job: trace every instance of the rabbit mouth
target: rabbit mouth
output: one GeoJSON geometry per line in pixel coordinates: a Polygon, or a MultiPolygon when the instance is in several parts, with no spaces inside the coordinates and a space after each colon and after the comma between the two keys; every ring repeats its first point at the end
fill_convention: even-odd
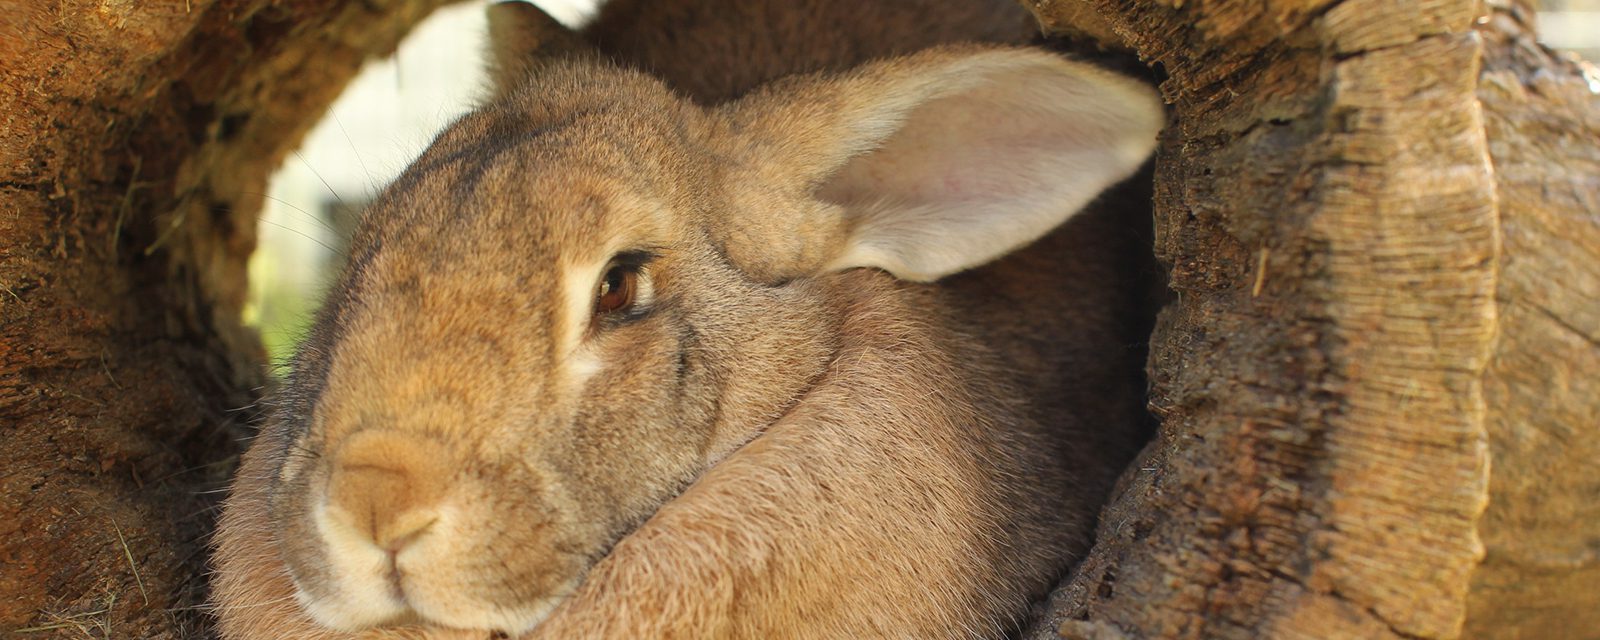
{"type": "Polygon", "coordinates": [[[555,608],[577,588],[575,581],[557,595],[546,598],[529,606],[519,607],[515,612],[487,603],[475,610],[458,602],[448,604],[445,610],[428,616],[416,607],[432,608],[425,603],[413,603],[398,582],[389,602],[377,603],[370,599],[343,602],[323,597],[313,597],[303,590],[297,590],[297,599],[314,620],[327,627],[342,631],[354,632],[374,628],[405,626],[429,626],[484,633],[490,637],[516,637],[533,629],[551,615],[555,608]]]}
{"type": "Polygon", "coordinates": [[[574,592],[583,572],[561,579],[559,562],[542,562],[532,577],[513,571],[513,567],[475,536],[464,534],[457,517],[447,511],[412,538],[384,547],[324,509],[317,509],[310,520],[321,558],[311,573],[291,571],[301,609],[321,625],[344,632],[403,625],[422,625],[516,636],[533,628],[574,592]]]}
{"type": "Polygon", "coordinates": [[[399,623],[413,622],[465,630],[483,631],[511,637],[516,637],[531,630],[550,616],[553,611],[577,589],[578,579],[573,578],[547,596],[511,605],[466,599],[453,592],[416,588],[408,590],[402,585],[398,594],[412,620],[399,623]]]}

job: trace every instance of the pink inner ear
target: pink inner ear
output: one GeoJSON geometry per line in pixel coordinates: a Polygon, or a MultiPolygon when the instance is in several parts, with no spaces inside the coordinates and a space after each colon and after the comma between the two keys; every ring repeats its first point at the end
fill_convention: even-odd
{"type": "Polygon", "coordinates": [[[924,206],[1022,196],[1026,190],[1050,191],[1056,186],[1036,183],[1054,170],[1064,169],[1063,161],[1106,143],[1107,131],[1085,122],[1081,113],[1029,104],[1029,99],[1062,98],[996,82],[981,88],[930,101],[912,110],[900,128],[876,149],[851,159],[818,190],[819,198],[841,204],[892,202],[924,206]]]}
{"type": "Polygon", "coordinates": [[[875,149],[852,159],[839,169],[817,193],[822,199],[842,204],[865,204],[886,201],[909,204],[953,199],[972,192],[972,174],[959,171],[968,160],[987,155],[980,149],[989,142],[974,134],[979,127],[968,127],[972,116],[959,104],[950,104],[950,98],[921,106],[911,114],[896,133],[875,149]]]}
{"type": "Polygon", "coordinates": [[[879,114],[893,132],[876,147],[849,160],[815,191],[819,199],[846,207],[852,232],[845,253],[832,267],[876,266],[908,279],[932,279],[986,262],[1042,236],[1082,208],[1106,188],[1131,174],[1147,158],[1163,119],[1159,102],[1147,87],[1094,69],[1054,58],[1045,63],[1032,55],[963,69],[964,73],[984,73],[982,83],[911,107],[904,113],[879,114]]]}

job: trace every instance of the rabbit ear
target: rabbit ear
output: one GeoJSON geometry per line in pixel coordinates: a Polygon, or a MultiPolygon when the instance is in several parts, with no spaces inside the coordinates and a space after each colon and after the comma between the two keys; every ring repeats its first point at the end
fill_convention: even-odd
{"type": "Polygon", "coordinates": [[[487,7],[489,48],[488,63],[492,93],[495,98],[504,96],[521,86],[536,67],[546,60],[577,55],[593,54],[593,50],[576,31],[569,29],[529,2],[497,2],[487,7]]]}
{"type": "Polygon", "coordinates": [[[1159,98],[1149,86],[1098,68],[1031,49],[963,49],[935,51],[869,65],[848,76],[802,78],[770,87],[728,107],[730,127],[753,141],[738,184],[803,193],[813,205],[793,215],[762,214],[756,202],[734,203],[740,214],[727,224],[725,246],[732,258],[747,257],[758,277],[778,281],[810,273],[875,266],[906,280],[929,281],[991,261],[1044,235],[1092,201],[1101,191],[1131,175],[1149,157],[1165,117],[1159,98]],[[734,246],[755,239],[766,246],[734,246]]]}

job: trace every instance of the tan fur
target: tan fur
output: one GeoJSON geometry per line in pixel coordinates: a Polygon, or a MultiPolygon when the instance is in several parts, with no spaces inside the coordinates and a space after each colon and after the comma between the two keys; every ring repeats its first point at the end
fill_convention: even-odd
{"type": "MultiPolygon", "coordinates": [[[[943,175],[929,155],[995,141],[944,136],[991,107],[1034,127],[995,134],[1112,140],[1113,173],[1090,181],[1103,186],[1123,177],[1147,154],[1158,115],[1148,90],[1106,73],[1030,50],[954,47],[874,63],[844,75],[832,73],[868,59],[952,41],[1005,41],[1022,32],[1023,14],[1009,3],[828,0],[613,2],[583,35],[603,53],[528,65],[529,84],[456,123],[372,206],[352,245],[351,262],[325,306],[269,421],[245,458],[217,536],[215,593],[224,638],[487,638],[494,629],[536,637],[995,637],[1009,630],[1087,543],[1095,509],[1135,442],[1139,421],[1138,363],[1126,346],[1139,295],[1126,287],[1118,218],[1088,214],[1008,258],[928,284],[912,284],[992,260],[969,236],[1026,245],[1094,195],[1032,190],[1005,210],[1056,209],[1036,230],[968,232],[963,219],[933,216],[928,229],[908,227],[895,216],[920,216],[968,189],[1012,189],[1001,175],[934,188],[897,184],[903,176],[943,175]],[[646,271],[657,297],[650,312],[627,324],[591,325],[592,290],[612,255],[642,249],[655,254],[646,271]],[[1013,110],[1057,81],[1127,97],[1133,121],[1103,108],[1063,127],[1013,110]],[[951,259],[926,266],[923,252],[883,249],[902,240],[914,248],[954,247],[951,259]],[[600,60],[606,57],[652,71],[654,77],[600,60]],[[768,84],[794,72],[824,72],[768,84]]],[[[549,52],[545,35],[503,36],[500,69],[514,69],[517,47],[549,52]]],[[[988,159],[1011,162],[1008,137],[988,159]]]]}

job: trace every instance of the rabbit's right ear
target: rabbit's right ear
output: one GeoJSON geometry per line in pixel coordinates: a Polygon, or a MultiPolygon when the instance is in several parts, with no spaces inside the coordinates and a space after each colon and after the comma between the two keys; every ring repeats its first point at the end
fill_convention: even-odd
{"type": "Polygon", "coordinates": [[[1134,173],[1149,158],[1166,115],[1153,88],[1127,77],[1039,50],[957,47],[872,63],[848,74],[801,77],[774,84],[723,108],[720,121],[734,145],[728,171],[729,215],[711,227],[730,259],[754,279],[771,283],[855,267],[877,267],[905,280],[930,281],[988,262],[1038,239],[1086,206],[1104,190],[1134,173]]]}
{"type": "Polygon", "coordinates": [[[525,2],[511,1],[492,4],[487,8],[489,49],[488,62],[493,98],[503,97],[522,85],[539,65],[551,59],[594,54],[593,48],[576,32],[557,21],[532,4],[525,2]]]}

